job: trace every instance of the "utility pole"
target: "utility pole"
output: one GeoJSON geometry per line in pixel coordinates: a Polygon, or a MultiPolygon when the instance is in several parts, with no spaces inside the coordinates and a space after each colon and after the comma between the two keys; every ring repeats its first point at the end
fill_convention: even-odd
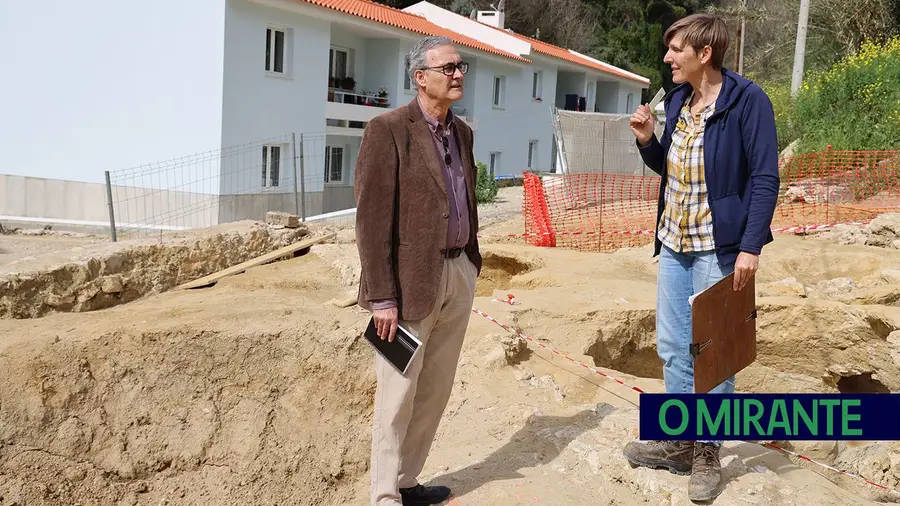
{"type": "Polygon", "coordinates": [[[805,46],[808,20],[809,0],[800,0],[800,6],[795,48],[795,52],[792,76],[791,89],[791,93],[792,97],[796,97],[802,82],[804,70],[805,46]]]}
{"type": "Polygon", "coordinates": [[[737,65],[738,74],[743,75],[743,71],[745,39],[745,29],[746,7],[746,0],[742,0],[741,17],[741,21],[739,30],[739,34],[740,41],[739,46],[738,67],[737,65]]]}
{"type": "Polygon", "coordinates": [[[745,24],[746,0],[741,0],[739,10],[740,23],[738,26],[736,33],[736,42],[734,54],[734,68],[738,74],[743,75],[744,48],[745,32],[745,24]]]}

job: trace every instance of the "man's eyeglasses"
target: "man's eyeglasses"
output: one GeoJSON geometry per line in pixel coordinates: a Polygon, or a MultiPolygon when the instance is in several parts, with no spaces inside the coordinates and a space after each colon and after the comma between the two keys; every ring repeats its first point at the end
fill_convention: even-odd
{"type": "Polygon", "coordinates": [[[468,63],[464,62],[454,63],[450,62],[442,66],[430,67],[425,67],[422,69],[435,70],[440,70],[444,75],[449,76],[453,76],[457,68],[462,74],[466,74],[468,70],[468,63]]]}

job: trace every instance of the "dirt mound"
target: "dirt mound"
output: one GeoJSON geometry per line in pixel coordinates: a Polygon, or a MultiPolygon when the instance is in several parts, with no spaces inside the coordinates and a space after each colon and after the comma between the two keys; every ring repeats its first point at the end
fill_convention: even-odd
{"type": "Polygon", "coordinates": [[[256,257],[294,242],[308,233],[306,228],[276,229],[259,222],[247,221],[213,227],[197,232],[184,232],[164,235],[164,239],[144,239],[111,243],[99,243],[79,249],[76,255],[55,253],[22,259],[0,266],[0,318],[36,318],[52,312],[81,312],[106,308],[129,302],[150,294],[159,293],[191,280],[207,275],[256,257]]]}
{"type": "MultiPolygon", "coordinates": [[[[205,289],[164,293],[103,311],[51,315],[35,320],[0,320],[0,425],[0,504],[89,504],[101,506],[179,504],[367,504],[370,425],[374,387],[371,349],[358,338],[369,316],[355,308],[340,309],[327,302],[356,292],[356,245],[349,242],[315,246],[301,257],[258,267],[205,289]]],[[[620,454],[625,443],[638,436],[638,394],[532,343],[524,346],[487,320],[473,314],[453,392],[421,481],[449,485],[465,506],[491,506],[505,503],[660,505],[687,504],[687,477],[629,467],[620,454]]],[[[551,348],[649,392],[662,391],[654,332],[655,263],[649,247],[600,254],[492,243],[484,247],[486,277],[480,278],[475,306],[551,348]],[[517,305],[491,302],[513,292],[517,305]]],[[[788,294],[760,296],[760,360],[738,376],[738,391],[900,391],[900,307],[788,294]]],[[[751,443],[727,443],[723,456],[728,486],[716,505],[775,504],[845,505],[890,498],[872,488],[751,443]]],[[[791,278],[821,295],[844,286],[843,277],[860,287],[900,264],[900,250],[833,244],[813,238],[781,237],[767,250],[758,279],[760,288],[791,278]],[[839,259],[834,268],[808,259],[839,259]]],[[[898,479],[896,448],[865,445],[799,443],[792,446],[830,463],[844,463],[867,478],[892,484],[898,479]]]]}
{"type": "MultiPolygon", "coordinates": [[[[323,305],[328,289],[312,292],[270,286],[284,274],[285,265],[264,266],[266,290],[244,290],[239,276],[210,289],[166,294],[131,305],[94,313],[50,316],[33,322],[31,333],[14,335],[12,320],[0,324],[0,366],[6,372],[0,379],[0,504],[41,504],[187,504],[341,504],[365,489],[354,482],[368,469],[368,422],[375,379],[366,366],[372,357],[364,342],[353,338],[361,333],[364,322],[356,313],[323,305]]],[[[313,266],[301,274],[331,280],[329,269],[312,256],[295,261],[313,266]]]]}
{"type": "Polygon", "coordinates": [[[878,216],[865,226],[851,225],[838,225],[831,229],[820,234],[824,238],[843,244],[867,245],[887,248],[900,249],[900,213],[887,213],[878,216]]]}

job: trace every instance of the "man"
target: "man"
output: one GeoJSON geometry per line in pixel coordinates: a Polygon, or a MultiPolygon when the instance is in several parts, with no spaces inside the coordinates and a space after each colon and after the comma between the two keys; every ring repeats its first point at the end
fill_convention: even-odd
{"type": "MultiPolygon", "coordinates": [[[[672,67],[673,81],[679,84],[665,97],[666,125],[661,141],[656,137],[650,107],[640,106],[631,119],[631,127],[645,164],[661,176],[654,257],[660,254],[657,299],[657,349],[662,360],[666,393],[694,393],[693,360],[688,349],[692,341],[689,297],[734,272],[733,290],[742,290],[757,270],[762,247],[774,239],[770,230],[779,188],[777,140],[773,107],[761,87],[721,66],[728,47],[728,30],[723,20],[709,14],[696,14],[677,21],[663,35],[668,49],[664,61],[672,67]]],[[[625,447],[625,457],[634,465],[666,468],[680,474],[690,473],[689,498],[695,501],[711,500],[723,491],[719,453],[721,441],[654,441],[646,443],[632,442],[625,447]]],[[[734,393],[733,376],[709,393],[734,393]]]]}
{"type": "Polygon", "coordinates": [[[362,268],[358,304],[372,311],[379,337],[393,342],[399,324],[417,336],[423,346],[405,377],[379,356],[375,356],[377,384],[373,421],[371,465],[371,502],[375,506],[437,504],[449,498],[450,490],[444,486],[425,487],[417,482],[450,395],[474,297],[476,279],[482,264],[477,238],[478,222],[475,195],[476,164],[473,156],[473,131],[450,111],[450,104],[463,98],[463,83],[468,67],[447,37],[429,37],[418,42],[406,55],[406,70],[418,96],[408,104],[370,120],[363,136],[355,172],[355,188],[357,204],[356,234],[362,268]]]}

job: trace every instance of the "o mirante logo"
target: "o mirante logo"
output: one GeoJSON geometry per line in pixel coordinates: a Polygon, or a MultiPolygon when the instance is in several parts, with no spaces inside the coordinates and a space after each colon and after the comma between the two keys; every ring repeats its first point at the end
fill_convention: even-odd
{"type": "Polygon", "coordinates": [[[645,394],[640,395],[640,438],[644,440],[743,440],[766,439],[820,440],[900,440],[900,395],[896,394],[666,394],[645,394]]]}

